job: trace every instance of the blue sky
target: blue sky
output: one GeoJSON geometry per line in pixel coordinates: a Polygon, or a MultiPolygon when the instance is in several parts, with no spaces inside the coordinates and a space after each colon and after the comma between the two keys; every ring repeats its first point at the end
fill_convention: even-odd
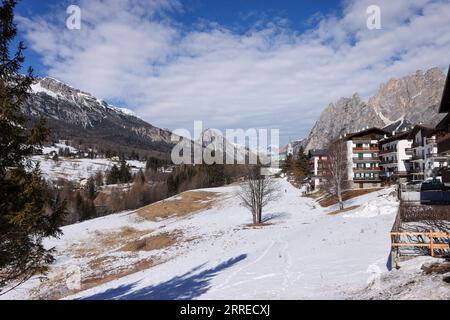
{"type": "Polygon", "coordinates": [[[40,76],[52,76],[116,105],[129,108],[154,125],[171,129],[184,128],[192,130],[194,120],[202,120],[205,126],[223,130],[229,128],[277,128],[281,130],[282,143],[291,138],[306,137],[323,109],[329,104],[344,96],[350,96],[356,91],[365,99],[375,92],[380,84],[392,77],[399,77],[436,66],[444,69],[449,65],[448,53],[450,49],[449,0],[428,0],[394,1],[382,0],[308,1],[214,0],[108,0],[46,1],[22,0],[17,9],[20,35],[29,47],[27,64],[31,64],[40,76]],[[82,30],[65,29],[66,9],[69,4],[79,5],[82,11],[82,30]],[[369,30],[366,25],[368,5],[377,4],[381,10],[382,30],[369,30]]]}

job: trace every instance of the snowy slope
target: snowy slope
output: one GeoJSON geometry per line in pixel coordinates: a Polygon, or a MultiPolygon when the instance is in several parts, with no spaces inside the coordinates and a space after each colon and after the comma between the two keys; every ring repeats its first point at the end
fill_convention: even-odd
{"type": "MultiPolygon", "coordinates": [[[[120,258],[113,266],[118,268],[139,258],[159,259],[159,264],[71,295],[64,295],[68,299],[314,299],[351,298],[362,293],[375,275],[386,274],[390,247],[389,233],[394,220],[397,204],[394,198],[388,196],[391,190],[387,189],[350,200],[348,205],[362,205],[358,208],[343,215],[328,215],[334,208],[319,208],[312,199],[300,197],[300,192],[285,181],[280,179],[283,193],[279,200],[265,210],[265,219],[269,225],[259,228],[248,228],[252,216],[236,200],[235,192],[240,187],[234,186],[203,190],[220,193],[220,199],[211,208],[183,218],[171,218],[155,222],[141,219],[136,212],[122,213],[66,227],[62,239],[48,241],[47,246],[56,246],[59,256],[56,264],[52,269],[65,270],[75,265],[81,267],[84,273],[90,271],[84,265],[89,257],[76,260],[70,253],[70,248],[83,246],[91,236],[115,231],[125,226],[141,230],[151,229],[158,233],[181,233],[186,240],[171,248],[129,255],[115,251],[115,255],[120,258]],[[381,203],[380,208],[372,204],[381,203]]],[[[36,288],[38,282],[30,282],[6,296],[12,298],[30,298],[30,288],[36,288]]],[[[50,278],[57,272],[52,271],[50,278]]]]}
{"type": "MultiPolygon", "coordinates": [[[[38,164],[43,174],[44,178],[55,181],[59,178],[66,179],[73,182],[80,182],[94,175],[99,171],[103,173],[111,168],[114,164],[120,167],[120,162],[105,158],[89,159],[81,158],[83,159],[76,159],[60,157],[58,162],[44,156],[33,156],[31,159],[34,165],[38,164]]],[[[140,169],[145,169],[146,162],[141,161],[130,160],[126,162],[131,168],[131,172],[136,172],[140,169]]]]}
{"type": "MultiPolygon", "coordinates": [[[[120,162],[105,158],[98,158],[94,159],[84,158],[59,157],[58,161],[53,161],[51,154],[53,152],[57,153],[61,149],[69,148],[71,153],[76,153],[77,149],[71,146],[67,146],[63,143],[57,143],[52,146],[42,148],[43,155],[31,156],[31,163],[34,168],[38,163],[45,179],[54,181],[60,178],[68,180],[77,183],[81,182],[96,174],[99,171],[103,173],[111,168],[113,165],[120,166],[120,162]]],[[[145,169],[146,163],[145,161],[127,160],[127,164],[133,173],[137,172],[140,169],[145,169]]]]}

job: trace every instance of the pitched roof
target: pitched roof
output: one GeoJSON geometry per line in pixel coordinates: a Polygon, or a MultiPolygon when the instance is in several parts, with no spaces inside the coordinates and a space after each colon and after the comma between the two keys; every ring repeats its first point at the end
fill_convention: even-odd
{"type": "Polygon", "coordinates": [[[449,67],[449,71],[448,71],[446,80],[440,106],[439,109],[439,113],[449,113],[450,111],[450,65],[449,67]]]}
{"type": "Polygon", "coordinates": [[[409,138],[411,131],[412,130],[408,130],[408,131],[399,132],[393,136],[380,140],[381,145],[382,144],[398,140],[407,140],[411,139],[409,138]]]}
{"type": "Polygon", "coordinates": [[[410,132],[409,136],[407,137],[410,139],[414,139],[415,135],[421,130],[422,132],[422,136],[428,137],[436,133],[436,130],[433,128],[427,127],[420,125],[416,125],[410,132]]]}
{"type": "Polygon", "coordinates": [[[365,130],[350,134],[349,134],[343,138],[347,140],[348,140],[354,137],[356,137],[366,135],[373,133],[376,133],[384,135],[390,135],[390,133],[384,130],[379,128],[374,127],[365,130]]]}
{"type": "Polygon", "coordinates": [[[442,131],[447,132],[449,128],[450,118],[450,113],[449,113],[441,120],[442,121],[437,124],[435,129],[439,131],[442,131]]]}
{"type": "Polygon", "coordinates": [[[398,133],[403,132],[404,132],[405,129],[409,131],[414,125],[410,122],[408,120],[402,119],[404,120],[399,120],[391,124],[384,127],[383,130],[391,133],[394,132],[398,133]]]}

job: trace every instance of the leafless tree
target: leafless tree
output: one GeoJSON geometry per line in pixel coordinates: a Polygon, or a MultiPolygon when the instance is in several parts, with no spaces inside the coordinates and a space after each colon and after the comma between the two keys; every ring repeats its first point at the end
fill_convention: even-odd
{"type": "Polygon", "coordinates": [[[245,181],[241,184],[241,188],[237,195],[241,200],[243,205],[251,211],[253,218],[253,223],[257,224],[262,222],[262,211],[265,206],[279,197],[279,185],[272,177],[261,175],[261,166],[255,166],[248,169],[245,181]]]}
{"type": "Polygon", "coordinates": [[[346,140],[340,139],[331,143],[328,148],[328,152],[327,159],[324,164],[324,181],[325,179],[324,188],[328,193],[337,197],[339,204],[340,210],[344,210],[344,204],[342,196],[342,192],[348,187],[348,179],[347,156],[347,151],[346,140]]]}

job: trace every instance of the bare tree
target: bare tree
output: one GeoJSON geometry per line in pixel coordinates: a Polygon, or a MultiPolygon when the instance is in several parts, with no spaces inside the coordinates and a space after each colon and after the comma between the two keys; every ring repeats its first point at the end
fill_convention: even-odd
{"type": "Polygon", "coordinates": [[[347,148],[345,140],[341,139],[333,142],[329,145],[327,159],[324,164],[324,178],[325,182],[324,187],[327,192],[337,197],[339,204],[340,210],[344,210],[344,204],[342,196],[342,192],[348,187],[348,179],[347,156],[347,148]]]}
{"type": "Polygon", "coordinates": [[[267,204],[279,197],[279,187],[276,181],[272,177],[261,175],[261,166],[254,166],[248,170],[245,181],[241,184],[241,188],[237,196],[242,200],[242,204],[251,211],[253,218],[253,223],[257,224],[262,222],[262,210],[267,204]]]}

